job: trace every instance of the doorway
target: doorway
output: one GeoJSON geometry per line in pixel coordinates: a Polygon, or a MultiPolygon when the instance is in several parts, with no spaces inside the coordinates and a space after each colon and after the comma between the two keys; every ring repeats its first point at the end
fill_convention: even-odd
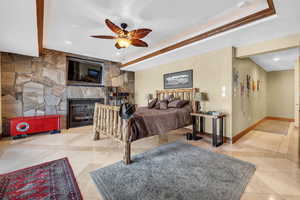
{"type": "Polygon", "coordinates": [[[299,118],[299,87],[300,83],[299,78],[299,48],[292,48],[283,50],[276,51],[250,56],[243,58],[235,58],[233,64],[233,132],[238,133],[246,129],[254,130],[247,134],[262,149],[270,147],[273,152],[281,153],[292,160],[299,160],[299,118]]]}

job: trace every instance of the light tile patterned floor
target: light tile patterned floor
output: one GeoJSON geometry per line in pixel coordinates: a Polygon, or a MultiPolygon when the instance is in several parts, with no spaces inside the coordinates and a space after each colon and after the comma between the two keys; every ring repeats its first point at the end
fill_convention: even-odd
{"type": "MultiPolygon", "coordinates": [[[[80,128],[65,130],[62,134],[52,135],[44,134],[31,136],[25,139],[11,141],[7,138],[0,142],[0,173],[3,173],[23,168],[62,157],[68,157],[72,166],[85,200],[102,199],[89,175],[90,171],[109,165],[122,159],[122,146],[112,140],[107,138],[103,138],[99,141],[92,141],[92,131],[91,127],[80,128]]],[[[232,156],[239,159],[253,163],[257,166],[257,170],[247,187],[242,200],[300,200],[300,170],[298,160],[298,153],[299,137],[298,130],[293,128],[293,124],[291,124],[288,136],[256,131],[253,131],[242,138],[234,145],[226,144],[219,148],[213,148],[208,142],[204,141],[190,142],[191,144],[203,147],[216,152],[232,156]]],[[[165,143],[181,140],[186,141],[183,134],[188,130],[180,129],[168,134],[165,138],[157,136],[137,141],[132,144],[132,150],[134,154],[146,151],[165,143]]]]}

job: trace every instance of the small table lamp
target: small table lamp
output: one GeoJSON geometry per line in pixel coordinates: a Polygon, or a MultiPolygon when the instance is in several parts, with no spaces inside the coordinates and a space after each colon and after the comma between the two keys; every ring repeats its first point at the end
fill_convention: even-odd
{"type": "Polygon", "coordinates": [[[147,100],[147,102],[149,105],[149,101],[153,99],[153,94],[149,93],[145,95],[145,100],[147,100]]]}
{"type": "Polygon", "coordinates": [[[205,112],[205,101],[208,101],[208,98],[207,93],[203,92],[199,93],[200,92],[196,93],[194,98],[196,102],[197,101],[200,102],[200,107],[199,105],[197,111],[205,112]],[[202,102],[202,106],[201,104],[202,102]]]}
{"type": "Polygon", "coordinates": [[[202,103],[201,107],[201,111],[204,112],[206,112],[205,106],[205,102],[209,100],[208,97],[207,93],[203,92],[200,93],[201,97],[200,103],[202,103]]]}
{"type": "Polygon", "coordinates": [[[201,96],[199,92],[196,92],[194,98],[193,109],[192,107],[193,112],[199,112],[200,109],[199,108],[200,106],[199,105],[200,99],[201,101],[201,96]]]}

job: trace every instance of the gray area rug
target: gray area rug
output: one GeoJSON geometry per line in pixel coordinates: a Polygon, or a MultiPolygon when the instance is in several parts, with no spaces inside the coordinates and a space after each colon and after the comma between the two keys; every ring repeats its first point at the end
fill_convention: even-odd
{"type": "Polygon", "coordinates": [[[102,195],[105,200],[239,200],[248,182],[255,171],[255,166],[249,163],[227,156],[219,154],[181,142],[167,144],[133,157],[133,163],[129,165],[125,165],[121,161],[107,167],[91,172],[91,176],[102,195]]]}
{"type": "Polygon", "coordinates": [[[290,122],[285,121],[273,120],[266,120],[258,125],[255,129],[256,130],[266,132],[278,134],[285,135],[289,134],[288,133],[290,122]]]}

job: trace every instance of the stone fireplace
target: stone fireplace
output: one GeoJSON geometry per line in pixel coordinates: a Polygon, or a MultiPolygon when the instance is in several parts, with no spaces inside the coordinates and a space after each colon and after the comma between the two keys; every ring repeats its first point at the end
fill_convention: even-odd
{"type": "Polygon", "coordinates": [[[90,99],[82,98],[72,98],[68,100],[67,128],[71,128],[83,126],[92,125],[93,123],[93,119],[94,113],[95,103],[104,103],[104,99],[103,98],[99,98],[93,99],[95,98],[90,99]]]}
{"type": "Polygon", "coordinates": [[[57,114],[63,116],[61,122],[62,128],[67,128],[67,123],[68,99],[102,99],[106,104],[106,87],[119,87],[122,91],[130,93],[129,99],[133,104],[134,98],[134,73],[130,72],[120,71],[120,63],[97,59],[103,63],[103,84],[105,87],[68,86],[66,81],[67,69],[67,56],[78,57],[84,59],[92,59],[76,55],[68,54],[49,50],[45,50],[42,56],[36,57],[25,56],[9,53],[2,53],[1,65],[2,103],[2,116],[4,119],[23,116],[33,116],[57,114]]]}

